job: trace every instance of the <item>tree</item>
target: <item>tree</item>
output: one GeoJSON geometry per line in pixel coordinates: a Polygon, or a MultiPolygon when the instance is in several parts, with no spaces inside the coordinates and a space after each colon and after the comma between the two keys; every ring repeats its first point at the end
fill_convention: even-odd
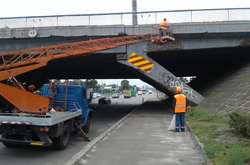
{"type": "Polygon", "coordinates": [[[97,80],[93,79],[87,79],[85,82],[85,84],[86,88],[90,88],[97,89],[97,84],[98,84],[97,80]]]}
{"type": "Polygon", "coordinates": [[[122,80],[121,83],[121,90],[126,90],[130,89],[129,81],[127,80],[122,80]]]}

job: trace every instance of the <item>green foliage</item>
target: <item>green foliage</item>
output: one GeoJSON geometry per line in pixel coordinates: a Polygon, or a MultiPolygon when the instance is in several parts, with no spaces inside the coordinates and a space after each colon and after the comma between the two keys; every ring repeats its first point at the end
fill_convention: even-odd
{"type": "Polygon", "coordinates": [[[88,89],[89,88],[97,89],[98,86],[96,85],[98,84],[97,80],[93,79],[88,79],[85,81],[85,85],[88,89]]]}
{"type": "Polygon", "coordinates": [[[229,124],[231,128],[233,128],[235,132],[245,137],[250,137],[250,114],[246,113],[238,112],[234,112],[229,115],[230,118],[229,123],[229,124]]]}
{"type": "Polygon", "coordinates": [[[218,143],[216,143],[212,142],[214,143],[208,142],[206,144],[205,150],[207,154],[207,156],[211,159],[215,159],[217,155],[218,156],[222,151],[223,153],[223,149],[224,149],[222,145],[218,145],[218,143]]]}
{"type": "Polygon", "coordinates": [[[122,80],[121,83],[121,90],[126,90],[130,89],[129,81],[127,80],[122,80]]]}
{"type": "Polygon", "coordinates": [[[216,114],[209,113],[209,112],[199,107],[194,107],[196,108],[192,108],[192,109],[188,114],[190,120],[199,121],[212,121],[210,122],[214,121],[219,123],[224,121],[225,118],[221,116],[217,116],[216,114]]]}
{"type": "MultiPolygon", "coordinates": [[[[229,121],[232,122],[230,118],[228,122],[228,117],[224,114],[214,114],[207,111],[199,107],[192,109],[188,114],[187,118],[190,125],[193,131],[197,136],[202,144],[204,145],[204,149],[207,155],[215,165],[244,165],[250,162],[250,139],[238,135],[240,134],[235,134],[231,132],[229,121]]],[[[240,119],[244,116],[246,117],[248,115],[239,115],[233,114],[233,122],[234,124],[240,119]]]]}
{"type": "Polygon", "coordinates": [[[227,159],[226,159],[225,163],[229,165],[233,165],[244,164],[245,160],[249,159],[248,158],[248,154],[244,149],[244,148],[239,145],[233,145],[229,150],[227,155],[226,156],[227,159]]]}

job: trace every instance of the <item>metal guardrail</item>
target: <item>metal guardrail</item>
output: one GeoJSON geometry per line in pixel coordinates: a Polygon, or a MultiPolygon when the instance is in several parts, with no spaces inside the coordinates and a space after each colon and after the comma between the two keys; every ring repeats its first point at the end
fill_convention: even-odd
{"type": "Polygon", "coordinates": [[[133,13],[134,12],[112,13],[87,14],[62,15],[40,16],[16,17],[12,17],[0,18],[0,28],[11,28],[34,27],[61,26],[78,26],[101,25],[132,25],[132,16],[137,15],[138,24],[156,24],[160,22],[163,18],[167,18],[170,23],[198,22],[203,22],[226,21],[233,21],[250,20],[250,8],[219,8],[217,9],[205,9],[183,10],[159,11],[149,11],[133,13]]]}

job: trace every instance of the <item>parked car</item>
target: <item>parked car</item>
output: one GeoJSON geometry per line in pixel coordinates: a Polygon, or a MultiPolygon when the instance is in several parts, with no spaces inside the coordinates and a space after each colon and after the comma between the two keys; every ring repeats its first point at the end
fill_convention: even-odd
{"type": "Polygon", "coordinates": [[[98,104],[111,104],[111,99],[107,97],[102,97],[98,100],[98,104]]]}
{"type": "Polygon", "coordinates": [[[114,98],[119,98],[121,96],[117,93],[114,93],[114,95],[113,93],[111,97],[114,98]]]}
{"type": "Polygon", "coordinates": [[[143,95],[147,94],[148,91],[146,90],[142,90],[143,95]]]}
{"type": "Polygon", "coordinates": [[[93,99],[95,99],[101,97],[101,94],[99,93],[93,93],[93,99]]]}
{"type": "Polygon", "coordinates": [[[139,96],[140,96],[144,93],[142,91],[138,91],[137,94],[139,96]]]}

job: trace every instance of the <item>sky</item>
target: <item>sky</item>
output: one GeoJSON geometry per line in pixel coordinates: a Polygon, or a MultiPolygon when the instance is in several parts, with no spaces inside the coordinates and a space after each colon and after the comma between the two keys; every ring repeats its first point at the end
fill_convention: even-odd
{"type": "MultiPolygon", "coordinates": [[[[130,12],[132,9],[131,0],[71,0],[73,1],[65,0],[41,0],[37,1],[33,0],[2,0],[0,8],[0,17],[28,16],[48,15],[67,14],[81,14],[98,13],[121,12],[130,12]]],[[[189,9],[212,8],[227,8],[246,7],[250,7],[250,0],[188,0],[137,0],[138,11],[166,10],[189,9]]]]}

